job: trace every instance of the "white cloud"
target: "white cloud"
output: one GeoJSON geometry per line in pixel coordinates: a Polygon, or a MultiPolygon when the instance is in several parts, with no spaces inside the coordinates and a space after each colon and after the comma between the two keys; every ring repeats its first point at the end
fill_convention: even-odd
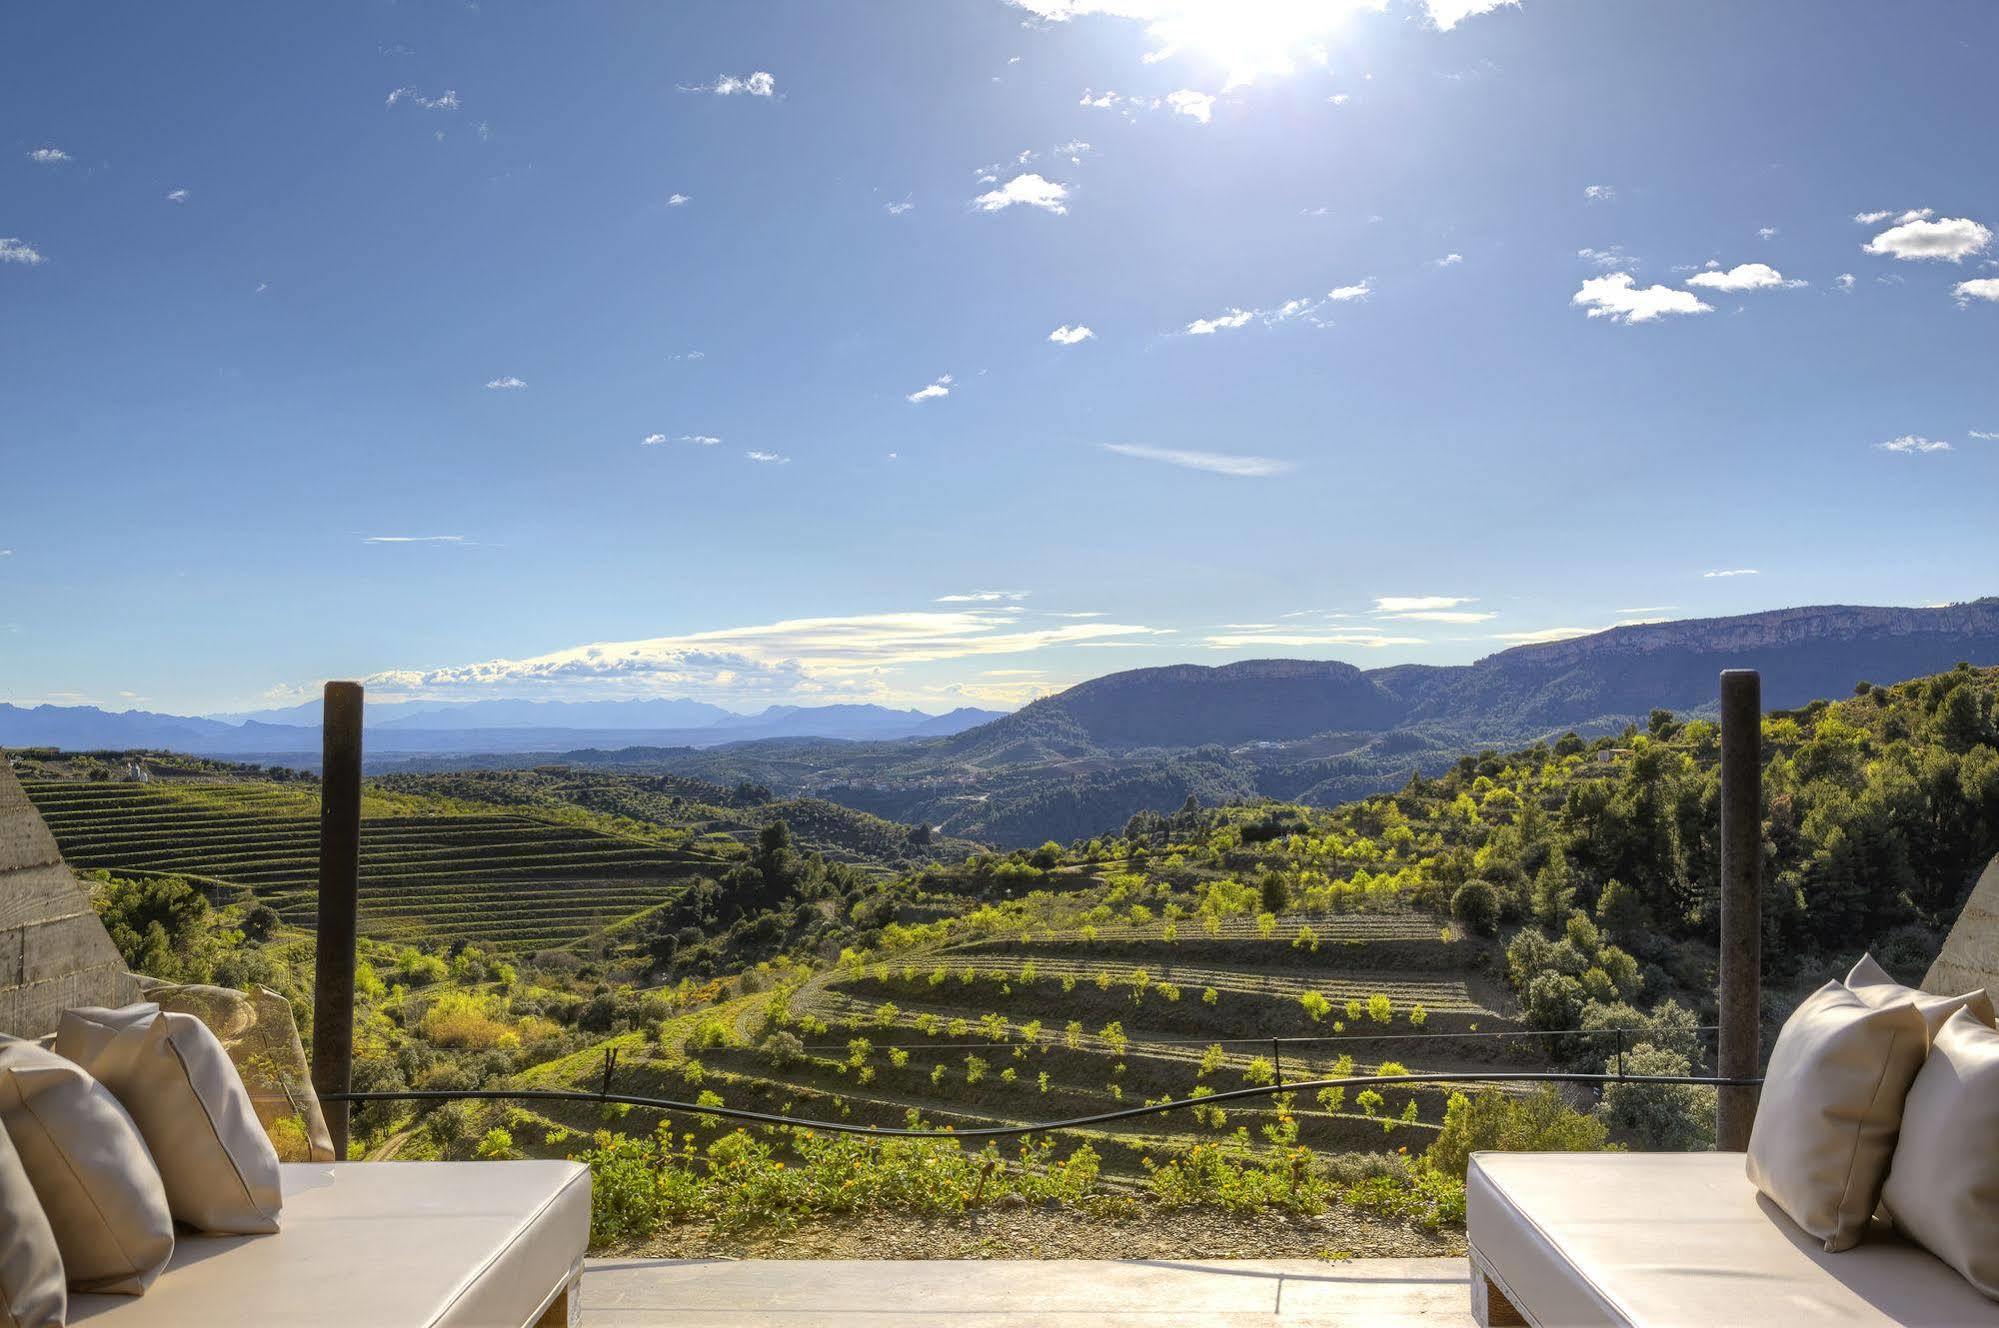
{"type": "Polygon", "coordinates": [[[945,373],[924,387],[907,394],[905,399],[913,404],[950,395],[953,376],[945,373]]]}
{"type": "Polygon", "coordinates": [[[1703,579],[1728,578],[1761,575],[1759,569],[1739,568],[1737,569],[1715,570],[1706,571],[1702,573],[1703,579]]]}
{"type": "Polygon", "coordinates": [[[399,87],[391,92],[386,99],[386,107],[393,108],[401,101],[408,101],[426,110],[458,111],[462,106],[456,90],[448,90],[434,98],[423,97],[416,89],[409,87],[399,87]]]}
{"type": "Polygon", "coordinates": [[[675,362],[684,361],[700,361],[705,359],[705,352],[698,350],[669,355],[668,359],[675,362]]]}
{"type": "Polygon", "coordinates": [[[1489,13],[1504,7],[1517,7],[1520,0],[1423,0],[1430,22],[1439,30],[1448,31],[1467,18],[1489,13]]]}
{"type": "Polygon", "coordinates": [[[1078,104],[1088,107],[1103,109],[1111,108],[1120,101],[1120,95],[1112,91],[1107,91],[1101,94],[1096,94],[1090,89],[1085,89],[1078,104]]]}
{"type": "Polygon", "coordinates": [[[1599,268],[1606,269],[1637,265],[1635,261],[1628,258],[1621,245],[1612,245],[1602,249],[1586,247],[1577,250],[1577,257],[1599,268]]]}
{"type": "Polygon", "coordinates": [[[457,544],[465,542],[465,536],[459,535],[395,536],[390,535],[364,537],[362,542],[369,544],[457,544]]]}
{"type": "Polygon", "coordinates": [[[756,463],[781,465],[790,463],[789,457],[767,451],[755,450],[750,450],[745,453],[746,458],[756,463]]]}
{"type": "Polygon", "coordinates": [[[1999,303],[1999,279],[1991,278],[1980,278],[1957,283],[1953,288],[1953,296],[1962,304],[1966,304],[1973,299],[1999,303]]]}
{"type": "Polygon", "coordinates": [[[935,602],[940,603],[1016,603],[1027,598],[1031,591],[979,590],[971,592],[938,596],[935,602]]]}
{"type": "Polygon", "coordinates": [[[999,187],[975,198],[972,202],[981,211],[996,212],[1017,204],[1040,208],[1059,215],[1067,212],[1068,186],[1046,179],[1037,173],[1024,173],[1015,176],[999,187]]]}
{"type": "Polygon", "coordinates": [[[27,154],[30,160],[44,164],[58,164],[72,160],[69,154],[57,147],[49,146],[32,150],[27,154]]]}
{"type": "Polygon", "coordinates": [[[1117,644],[1159,633],[1151,627],[1105,622],[1028,625],[1016,614],[986,607],[799,619],[638,640],[586,644],[534,656],[435,668],[386,670],[365,679],[372,691],[385,696],[443,696],[472,694],[583,694],[825,697],[887,694],[883,676],[916,665],[960,659],[982,659],[1092,643],[1117,644]]]}
{"type": "Polygon", "coordinates": [[[1902,455],[1921,455],[1952,451],[1951,443],[1911,434],[1901,436],[1875,445],[1877,450],[1902,455]]]}
{"type": "Polygon", "coordinates": [[[1462,254],[1451,252],[1440,258],[1432,260],[1432,264],[1441,268],[1459,265],[1464,261],[1462,254]]]}
{"type": "Polygon", "coordinates": [[[1346,302],[1366,299],[1372,292],[1367,280],[1362,282],[1335,288],[1327,293],[1326,299],[1335,302],[1346,302]]]}
{"type": "Polygon", "coordinates": [[[705,447],[717,445],[723,441],[720,437],[701,434],[687,434],[671,438],[663,433],[654,432],[643,437],[642,444],[648,446],[658,446],[673,442],[705,447]]]}
{"type": "Polygon", "coordinates": [[[911,211],[915,206],[913,202],[906,199],[902,201],[892,202],[884,205],[885,211],[890,215],[899,216],[911,211]]]}
{"type": "Polygon", "coordinates": [[[1615,321],[1633,324],[1652,321],[1667,315],[1694,314],[1712,311],[1711,307],[1689,292],[1657,285],[1641,288],[1636,286],[1629,273],[1619,272],[1585,280],[1571,300],[1572,305],[1586,308],[1590,318],[1608,317],[1615,321]]]}
{"type": "Polygon", "coordinates": [[[166,200],[178,204],[183,204],[189,198],[189,191],[184,188],[176,188],[165,195],[166,200]]]}
{"type": "Polygon", "coordinates": [[[1983,252],[1990,243],[1992,233],[1986,226],[1967,218],[1945,218],[1938,220],[1917,218],[1905,220],[1876,236],[1862,247],[1865,252],[1907,260],[1941,260],[1957,262],[1970,255],[1983,252]]]}
{"type": "Polygon", "coordinates": [[[14,237],[0,237],[0,263],[12,262],[27,265],[36,265],[46,261],[44,256],[29,243],[14,237]]]}
{"type": "Polygon", "coordinates": [[[1183,332],[1188,335],[1211,335],[1218,330],[1240,328],[1257,316],[1254,311],[1237,308],[1212,318],[1198,319],[1186,325],[1183,332]]]}
{"type": "Polygon", "coordinates": [[[1350,94],[1344,93],[1330,95],[1326,100],[1330,103],[1336,106],[1343,106],[1349,103],[1352,99],[1350,94]]]}
{"type": "Polygon", "coordinates": [[[1096,334],[1088,326],[1079,324],[1071,326],[1065,324],[1052,331],[1048,336],[1049,341],[1063,345],[1074,345],[1086,340],[1094,338],[1096,334]]]}
{"type": "Polygon", "coordinates": [[[1442,610],[1429,610],[1401,613],[1378,614],[1378,616],[1392,620],[1428,622],[1443,624],[1473,624],[1488,621],[1499,616],[1495,611],[1442,610]]]}
{"type": "Polygon", "coordinates": [[[677,192],[670,195],[666,202],[667,207],[685,207],[691,200],[691,196],[677,192]]]}
{"type": "Polygon", "coordinates": [[[528,385],[521,379],[512,375],[508,375],[488,381],[484,386],[489,390],[514,390],[523,389],[528,385]]]}
{"type": "Polygon", "coordinates": [[[1474,597],[1440,596],[1387,596],[1376,598],[1374,613],[1379,614],[1397,614],[1451,610],[1477,601],[1474,597]]]}
{"type": "Polygon", "coordinates": [[[1378,649],[1399,646],[1418,646],[1430,644],[1422,637],[1392,635],[1356,629],[1335,629],[1321,631],[1295,630],[1232,632],[1225,629],[1204,637],[1202,644],[1211,649],[1334,648],[1378,649]]]}
{"type": "Polygon", "coordinates": [[[1165,100],[1176,114],[1188,116],[1203,124],[1211,123],[1212,111],[1216,97],[1189,89],[1180,89],[1169,94],[1165,100]]]}
{"type": "Polygon", "coordinates": [[[1493,634],[1492,639],[1506,641],[1517,645],[1552,643],[1594,634],[1607,629],[1598,627],[1552,627],[1531,631],[1493,634]]]}
{"type": "Polygon", "coordinates": [[[1612,201],[1618,196],[1615,186],[1604,184],[1593,184],[1585,187],[1584,192],[1585,201],[1595,203],[1612,201]]]}
{"type": "Polygon", "coordinates": [[[1777,227],[1761,227],[1757,233],[1760,239],[1768,240],[1773,238],[1780,233],[1777,227]]]}
{"type": "Polygon", "coordinates": [[[1766,264],[1758,262],[1741,264],[1731,269],[1704,271],[1687,279],[1685,285],[1700,287],[1726,293],[1731,293],[1776,288],[1798,288],[1809,284],[1801,279],[1786,280],[1780,272],[1766,264]]]}
{"type": "Polygon", "coordinates": [[[1662,606],[1646,606],[1621,608],[1615,611],[1621,614],[1628,615],[1640,615],[1664,613],[1675,610],[1678,606],[1670,605],[1662,606]]]}
{"type": "Polygon", "coordinates": [[[775,96],[774,78],[769,72],[757,71],[745,76],[722,74],[713,83],[694,85],[679,85],[679,90],[685,93],[710,93],[720,96],[744,95],[766,98],[775,96]]]}
{"type": "Polygon", "coordinates": [[[1836,286],[1843,293],[1851,292],[1855,284],[1855,276],[1851,273],[1841,273],[1836,280],[1836,286]]]}
{"type": "Polygon", "coordinates": [[[668,436],[662,433],[652,433],[645,436],[642,441],[642,445],[649,446],[657,446],[666,444],[669,440],[668,436]]]}
{"type": "Polygon", "coordinates": [[[1902,224],[1918,220],[1928,219],[1934,215],[1932,208],[1906,210],[1897,216],[1890,210],[1873,211],[1856,214],[1853,219],[1856,223],[1868,225],[1877,224],[1895,215],[1896,224],[1902,224]]]}
{"type": "Polygon", "coordinates": [[[1162,448],[1136,444],[1109,443],[1100,445],[1106,450],[1127,457],[1234,477],[1266,477],[1292,470],[1291,462],[1257,456],[1162,448]]]}

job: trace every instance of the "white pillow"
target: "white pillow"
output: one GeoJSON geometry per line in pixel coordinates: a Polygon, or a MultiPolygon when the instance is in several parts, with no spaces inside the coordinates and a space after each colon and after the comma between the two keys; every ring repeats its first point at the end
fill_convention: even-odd
{"type": "Polygon", "coordinates": [[[136,1126],[114,1096],[79,1066],[33,1043],[0,1035],[0,1117],[54,1236],[68,1286],[76,1291],[142,1294],[168,1263],[174,1244],[172,1219],[160,1177],[136,1126]]]}
{"type": "Polygon", "coordinates": [[[1882,1196],[1898,1228],[1956,1270],[1985,1295],[1999,1300],[1999,1037],[1999,1035],[1967,1009],[1953,1016],[1935,1036],[1930,1052],[1906,1097],[1900,1138],[1882,1196]]]}
{"type": "Polygon", "coordinates": [[[53,1231],[4,1126],[0,1126],[0,1328],[62,1328],[66,1318],[67,1297],[62,1264],[53,1231]]]}
{"type": "Polygon", "coordinates": [[[155,1158],[173,1217],[204,1232],[238,1234],[277,1232],[282,1201],[279,1161],[235,1068],[215,1035],[194,1016],[162,1012],[155,1003],[138,1003],[113,1010],[91,1007],[66,1010],[59,1023],[55,1050],[90,1072],[126,1106],[155,1158]]]}
{"type": "Polygon", "coordinates": [[[1837,980],[1807,998],[1783,1025],[1766,1069],[1745,1166],[1751,1183],[1832,1253],[1857,1245],[1877,1205],[1900,1127],[1903,1100],[1926,1055],[1928,1038],[1922,1015],[1913,1001],[1875,1007],[1837,980]]]}
{"type": "Polygon", "coordinates": [[[1908,1002],[1914,1003],[1923,1017],[1928,1035],[1932,1037],[1961,1009],[1967,1009],[1988,1028],[1995,1024],[1994,1005],[1987,991],[1980,987],[1956,997],[1938,996],[1897,983],[1868,953],[1864,953],[1845,979],[1845,984],[1870,1006],[1879,1007],[1908,1002]]]}

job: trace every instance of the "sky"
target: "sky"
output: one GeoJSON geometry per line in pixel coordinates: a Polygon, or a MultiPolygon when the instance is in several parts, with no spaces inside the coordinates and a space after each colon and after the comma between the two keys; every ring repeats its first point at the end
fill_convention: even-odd
{"type": "Polygon", "coordinates": [[[899,2],[85,6],[22,0],[0,17],[0,700],[200,713],[302,701],[327,677],[364,678],[376,698],[692,696],[749,711],[771,703],[1002,707],[1122,668],[1272,657],[1447,663],[1619,623],[1819,603],[1927,604],[1994,594],[1999,554],[1999,150],[1988,103],[1999,7],[1983,3],[1660,3],[1650,0],[906,0],[899,2]]]}

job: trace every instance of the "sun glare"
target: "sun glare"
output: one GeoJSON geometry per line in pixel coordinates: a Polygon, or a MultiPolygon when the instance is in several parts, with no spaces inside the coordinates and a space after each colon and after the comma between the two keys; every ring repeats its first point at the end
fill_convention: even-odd
{"type": "Polygon", "coordinates": [[[1355,13],[1379,11],[1384,5],[1368,0],[1180,0],[1160,6],[1148,29],[1157,46],[1144,57],[1150,63],[1177,56],[1209,62],[1224,72],[1222,93],[1253,84],[1262,78],[1292,74],[1303,64],[1327,64],[1331,43],[1340,36],[1355,13]]]}

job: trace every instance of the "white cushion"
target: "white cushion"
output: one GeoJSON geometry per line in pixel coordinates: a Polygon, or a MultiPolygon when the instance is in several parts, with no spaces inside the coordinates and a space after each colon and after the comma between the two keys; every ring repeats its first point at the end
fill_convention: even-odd
{"type": "Polygon", "coordinates": [[[166,1273],[141,1302],[72,1295],[69,1323],[114,1328],[368,1328],[520,1328],[533,1323],[562,1287],[580,1271],[590,1226],[590,1173],[579,1164],[552,1161],[450,1162],[281,1163],[285,1230],[270,1236],[191,1236],[183,1239],[166,1273]]]}
{"type": "Polygon", "coordinates": [[[55,1237],[70,1289],[141,1295],[163,1269],[175,1246],[172,1219],[154,1162],[130,1116],[107,1089],[76,1064],[32,1043],[0,1036],[0,1117],[55,1237]]]}
{"type": "Polygon", "coordinates": [[[1783,1025],[1766,1069],[1746,1158],[1748,1180],[1833,1253],[1857,1245],[1877,1205],[1899,1129],[1903,1099],[1927,1052],[1927,1031],[1921,1014],[1913,1002],[1874,1006],[1836,980],[1806,999],[1783,1025]]]}
{"type": "Polygon", "coordinates": [[[114,1094],[131,1115],[157,1163],[173,1217],[200,1231],[257,1235],[277,1231],[282,1203],[277,1157],[230,1058],[215,1035],[195,1016],[162,1012],[156,1003],[138,1003],[117,1009],[77,1008],[63,1013],[54,1050],[79,1064],[114,1094]]]}
{"type": "Polygon", "coordinates": [[[0,1328],[63,1328],[67,1300],[63,1269],[54,1234],[4,1126],[0,1124],[0,1328]]]}
{"type": "Polygon", "coordinates": [[[1966,1009],[1952,1018],[1936,1035],[1928,1056],[1907,1095],[1900,1138],[1882,1197],[1898,1228],[1953,1267],[1985,1295],[1999,1300],[1999,1035],[1966,1009]]]}
{"type": "Polygon", "coordinates": [[[1537,1325],[1666,1325],[1846,1328],[1892,1325],[1999,1325],[1999,1308],[1928,1252],[1884,1229],[1850,1252],[1829,1253],[1746,1182],[1737,1153],[1491,1153],[1474,1155],[1467,1184],[1467,1234],[1474,1258],[1492,1272],[1510,1301],[1537,1325]]]}
{"type": "Polygon", "coordinates": [[[1979,1022],[1991,1028],[1995,1023],[1993,1000],[1983,988],[1976,988],[1959,996],[1938,996],[1897,983],[1869,954],[1864,954],[1845,978],[1845,985],[1869,1005],[1878,1008],[1903,1003],[1914,1003],[1924,1019],[1927,1033],[1931,1038],[1961,1009],[1969,1009],[1979,1022]]]}

